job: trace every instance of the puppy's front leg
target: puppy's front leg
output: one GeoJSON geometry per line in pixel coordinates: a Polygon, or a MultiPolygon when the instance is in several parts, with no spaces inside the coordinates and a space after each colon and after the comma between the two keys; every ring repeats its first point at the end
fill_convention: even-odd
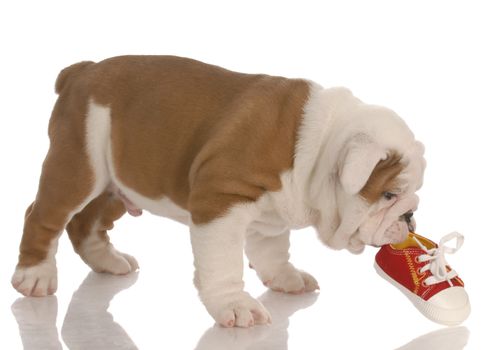
{"type": "Polygon", "coordinates": [[[244,284],[242,279],[243,273],[243,252],[244,238],[248,223],[233,210],[223,218],[219,218],[207,224],[198,225],[190,224],[191,240],[194,255],[195,275],[194,281],[201,299],[211,316],[221,325],[227,327],[249,327],[255,324],[263,324],[270,323],[270,315],[262,304],[243,291],[244,284]]]}

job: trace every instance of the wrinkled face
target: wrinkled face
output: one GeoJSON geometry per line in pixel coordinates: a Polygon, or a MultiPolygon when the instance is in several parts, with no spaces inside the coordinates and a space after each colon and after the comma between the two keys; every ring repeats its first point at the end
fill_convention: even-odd
{"type": "Polygon", "coordinates": [[[372,172],[367,182],[358,195],[357,200],[364,201],[365,215],[358,228],[360,240],[367,244],[375,245],[379,246],[384,244],[402,242],[407,236],[408,232],[415,230],[415,221],[413,217],[413,213],[417,208],[418,202],[418,198],[414,192],[417,190],[415,180],[408,177],[409,174],[404,172],[406,167],[402,160],[402,156],[395,152],[391,152],[386,159],[379,161],[372,172]]]}
{"type": "Polygon", "coordinates": [[[395,243],[403,241],[407,236],[409,231],[415,230],[415,222],[412,216],[418,205],[418,198],[415,193],[422,185],[425,162],[423,155],[423,146],[420,142],[415,141],[403,147],[404,151],[392,149],[384,149],[373,143],[365,140],[358,140],[356,145],[347,155],[340,169],[339,184],[337,194],[337,199],[339,206],[340,227],[337,233],[340,239],[347,239],[347,248],[353,252],[361,252],[365,244],[377,246],[389,243],[395,243]]]}

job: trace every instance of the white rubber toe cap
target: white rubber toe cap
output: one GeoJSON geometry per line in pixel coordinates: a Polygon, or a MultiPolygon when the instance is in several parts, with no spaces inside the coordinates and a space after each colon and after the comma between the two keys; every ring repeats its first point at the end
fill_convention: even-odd
{"type": "Polygon", "coordinates": [[[443,290],[430,298],[428,302],[432,304],[433,306],[448,310],[454,310],[463,308],[469,304],[469,300],[468,295],[463,287],[455,286],[443,290]]]}
{"type": "Polygon", "coordinates": [[[418,306],[421,312],[429,318],[439,323],[447,325],[457,325],[463,322],[470,315],[470,305],[468,295],[463,287],[454,286],[443,290],[435,295],[425,302],[418,306]]]}

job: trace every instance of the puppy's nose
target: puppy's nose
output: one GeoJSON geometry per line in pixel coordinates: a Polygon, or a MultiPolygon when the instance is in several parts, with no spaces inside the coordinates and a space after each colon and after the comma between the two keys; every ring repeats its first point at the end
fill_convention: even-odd
{"type": "Polygon", "coordinates": [[[413,211],[408,211],[408,212],[402,215],[402,219],[404,219],[404,220],[407,224],[410,232],[413,232],[415,229],[414,225],[412,224],[411,220],[413,216],[413,211]]]}
{"type": "Polygon", "coordinates": [[[410,211],[404,214],[403,215],[404,218],[407,223],[410,223],[411,221],[412,216],[413,218],[413,213],[414,212],[410,211]]]}

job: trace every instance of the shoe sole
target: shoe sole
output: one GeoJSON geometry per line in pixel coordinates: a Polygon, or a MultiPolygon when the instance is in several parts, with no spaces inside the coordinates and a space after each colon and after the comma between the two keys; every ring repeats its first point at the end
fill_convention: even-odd
{"type": "Polygon", "coordinates": [[[393,285],[401,291],[423,315],[432,321],[441,324],[449,326],[455,326],[460,324],[470,315],[470,304],[469,302],[461,308],[455,309],[446,309],[433,305],[416,295],[400,284],[384,272],[375,261],[374,267],[378,274],[384,279],[393,285]]]}

